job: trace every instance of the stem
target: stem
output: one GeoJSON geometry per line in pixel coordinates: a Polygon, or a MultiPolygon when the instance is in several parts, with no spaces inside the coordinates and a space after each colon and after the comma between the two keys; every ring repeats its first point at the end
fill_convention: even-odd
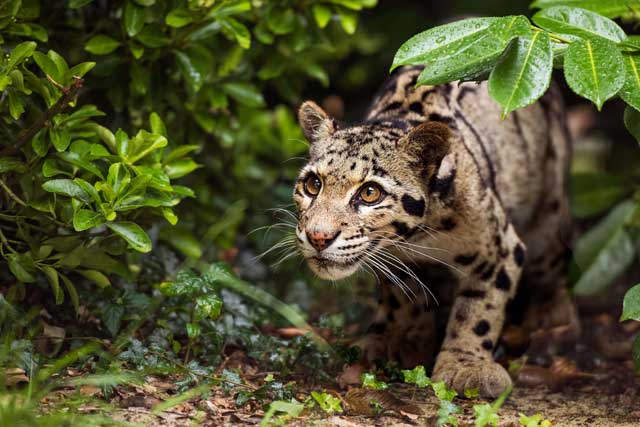
{"type": "Polygon", "coordinates": [[[17,253],[11,246],[3,233],[1,229],[0,230],[0,242],[8,248],[10,252],[15,253],[13,254],[17,253]]]}
{"type": "Polygon", "coordinates": [[[78,77],[74,77],[74,81],[70,86],[62,88],[62,92],[63,94],[54,105],[47,110],[30,126],[21,130],[17,137],[17,141],[14,145],[6,147],[2,150],[0,150],[0,156],[2,156],[17,153],[18,148],[28,142],[43,128],[48,125],[48,124],[53,117],[66,109],[68,105],[75,97],[80,89],[83,85],[84,80],[78,77]]]}
{"type": "Polygon", "coordinates": [[[570,44],[572,40],[568,40],[561,37],[556,34],[542,29],[538,27],[532,25],[530,28],[534,31],[539,32],[543,32],[548,34],[549,38],[557,42],[566,44],[570,44]]]}
{"type": "Polygon", "coordinates": [[[28,205],[18,197],[6,184],[1,178],[0,180],[0,186],[6,191],[7,195],[14,200],[14,201],[22,206],[26,207],[28,205]]]}

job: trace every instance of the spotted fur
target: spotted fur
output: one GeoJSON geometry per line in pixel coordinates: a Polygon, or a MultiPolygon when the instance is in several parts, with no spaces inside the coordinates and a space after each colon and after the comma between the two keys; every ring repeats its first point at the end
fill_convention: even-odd
{"type": "Polygon", "coordinates": [[[375,98],[362,124],[342,127],[313,102],[305,102],[299,110],[300,123],[310,144],[310,160],[301,172],[293,194],[300,214],[296,231],[299,247],[311,269],[320,277],[333,280],[345,277],[361,269],[372,270],[381,280],[380,305],[368,335],[358,342],[369,358],[388,357],[397,359],[406,366],[429,362],[437,346],[437,324],[446,314],[448,321],[432,376],[444,380],[460,393],[469,388],[478,388],[484,397],[495,397],[512,383],[505,369],[493,361],[492,353],[504,323],[506,305],[515,297],[519,282],[526,283],[518,294],[526,297],[529,311],[523,322],[532,329],[569,323],[576,326],[576,315],[566,290],[566,247],[562,236],[570,227],[566,189],[570,146],[563,119],[563,107],[555,88],[538,103],[510,114],[502,121],[499,106],[489,98],[486,84],[466,83],[414,87],[420,69],[415,67],[397,70],[375,98]],[[373,204],[362,203],[357,193],[367,183],[376,183],[384,192],[382,199],[373,204]],[[449,266],[449,278],[428,281],[435,262],[449,266]],[[323,185],[316,196],[305,191],[305,181],[316,175],[323,185]],[[563,307],[555,316],[536,316],[542,306],[563,307]],[[426,282],[441,300],[437,310],[433,299],[421,287],[426,282]]]}

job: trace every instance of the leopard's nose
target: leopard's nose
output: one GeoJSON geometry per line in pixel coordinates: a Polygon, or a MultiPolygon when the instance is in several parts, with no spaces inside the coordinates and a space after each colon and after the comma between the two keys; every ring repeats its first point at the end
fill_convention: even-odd
{"type": "Polygon", "coordinates": [[[325,249],[330,246],[333,241],[337,238],[341,231],[330,232],[306,231],[306,234],[309,242],[316,250],[321,251],[325,249]]]}

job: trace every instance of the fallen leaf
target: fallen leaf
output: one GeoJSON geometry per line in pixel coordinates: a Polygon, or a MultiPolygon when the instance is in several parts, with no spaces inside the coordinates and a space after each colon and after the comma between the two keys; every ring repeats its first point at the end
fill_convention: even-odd
{"type": "Polygon", "coordinates": [[[350,365],[345,365],[337,380],[338,385],[343,389],[347,389],[349,386],[360,385],[362,380],[361,379],[362,374],[367,370],[363,365],[357,363],[350,365]]]}
{"type": "Polygon", "coordinates": [[[410,414],[417,416],[421,415],[422,411],[417,405],[403,401],[392,394],[388,391],[384,390],[367,389],[359,388],[353,388],[346,393],[344,400],[350,411],[358,415],[363,415],[370,416],[379,415],[380,410],[375,407],[381,408],[382,412],[387,411],[393,411],[401,415],[410,414]]]}
{"type": "Polygon", "coordinates": [[[20,368],[9,368],[5,370],[5,378],[4,382],[7,387],[12,387],[18,384],[23,383],[28,383],[29,379],[26,374],[24,370],[20,368]]]}

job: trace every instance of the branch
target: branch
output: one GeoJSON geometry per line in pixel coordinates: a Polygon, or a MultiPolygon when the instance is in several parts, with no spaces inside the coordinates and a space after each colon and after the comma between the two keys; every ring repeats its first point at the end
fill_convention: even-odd
{"type": "Polygon", "coordinates": [[[17,142],[12,146],[5,147],[4,149],[0,150],[0,156],[15,154],[21,146],[30,141],[41,129],[45,127],[50,120],[56,115],[62,112],[67,108],[69,103],[74,99],[80,89],[83,85],[84,80],[81,78],[73,76],[74,80],[70,86],[61,88],[63,94],[54,105],[47,110],[30,126],[21,130],[17,137],[17,142]]]}

